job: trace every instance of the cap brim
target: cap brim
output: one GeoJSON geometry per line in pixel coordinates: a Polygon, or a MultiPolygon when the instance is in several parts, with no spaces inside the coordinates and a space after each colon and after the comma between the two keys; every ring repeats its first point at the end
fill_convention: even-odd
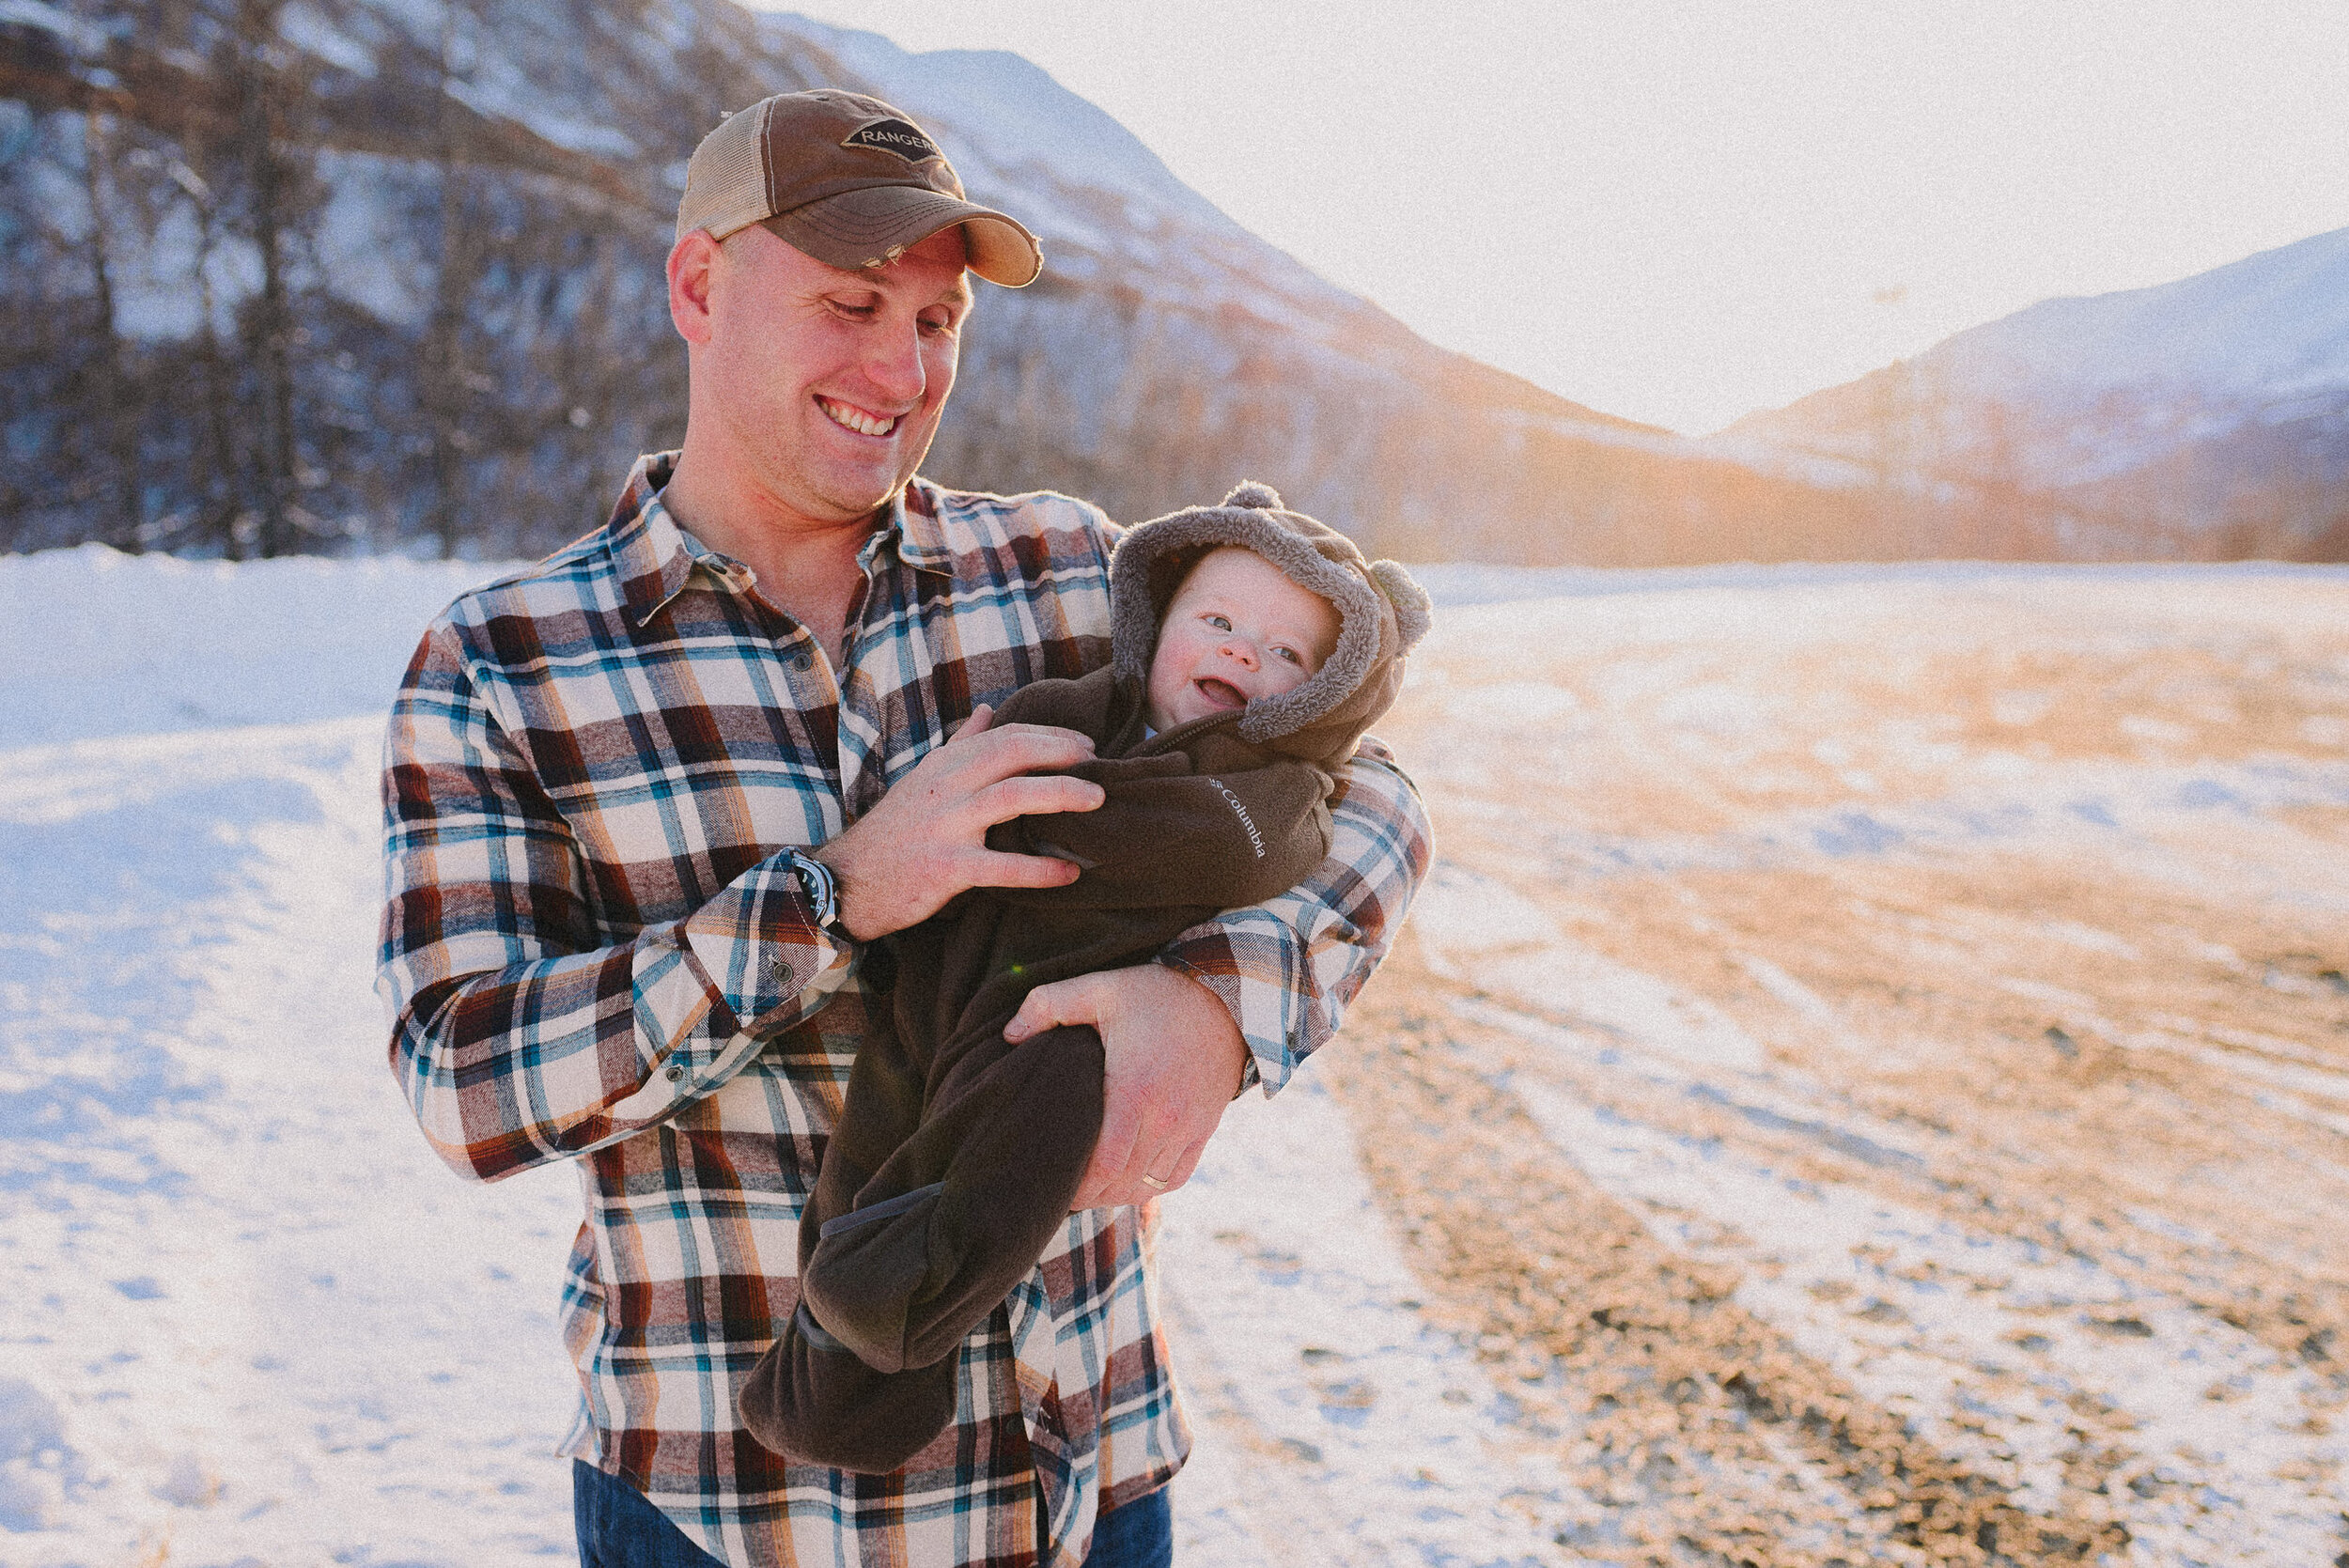
{"type": "Polygon", "coordinates": [[[1034,235],[1008,215],[914,185],[884,185],[844,193],[762,220],[770,232],[819,261],[849,271],[884,264],[899,253],[950,225],[963,225],[968,269],[993,283],[1011,287],[1026,287],[1041,273],[1041,247],[1034,235]]]}

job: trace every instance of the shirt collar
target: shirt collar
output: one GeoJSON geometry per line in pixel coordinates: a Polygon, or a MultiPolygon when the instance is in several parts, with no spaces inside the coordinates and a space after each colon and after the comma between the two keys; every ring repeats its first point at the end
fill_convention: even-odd
{"type": "MultiPolygon", "coordinates": [[[[661,501],[661,492],[673,475],[678,453],[672,451],[641,456],[628,478],[610,522],[613,552],[623,582],[630,623],[641,628],[682,590],[695,568],[701,567],[730,589],[739,590],[749,582],[745,567],[708,549],[679,526],[661,501]]],[[[916,478],[890,501],[881,523],[860,551],[860,564],[869,567],[881,546],[894,542],[899,559],[918,570],[946,573],[954,556],[946,545],[936,488],[916,478]]]]}
{"type": "Polygon", "coordinates": [[[611,548],[623,585],[630,625],[642,627],[682,590],[696,562],[689,541],[658,498],[674,472],[677,452],[663,452],[640,457],[628,478],[610,522],[611,548]]]}
{"type": "Polygon", "coordinates": [[[954,555],[946,543],[941,495],[936,486],[916,476],[893,499],[881,535],[894,535],[899,558],[914,569],[941,573],[951,572],[954,555]]]}

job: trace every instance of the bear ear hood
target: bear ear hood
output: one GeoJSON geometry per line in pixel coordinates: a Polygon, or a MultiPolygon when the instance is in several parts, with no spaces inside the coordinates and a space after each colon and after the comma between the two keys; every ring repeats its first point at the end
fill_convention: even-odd
{"type": "Polygon", "coordinates": [[[1160,623],[1184,574],[1202,554],[1222,546],[1250,550],[1335,607],[1342,622],[1335,650],[1312,678],[1287,692],[1249,702],[1237,727],[1240,739],[1332,769],[1351,756],[1361,736],[1391,706],[1400,689],[1405,657],[1431,626],[1430,599],[1403,567],[1390,560],[1369,562],[1350,538],[1315,519],[1287,510],[1272,488],[1253,481],[1241,483],[1218,505],[1190,508],[1136,525],[1117,544],[1110,567],[1113,662],[1119,680],[1146,685],[1160,623]]]}

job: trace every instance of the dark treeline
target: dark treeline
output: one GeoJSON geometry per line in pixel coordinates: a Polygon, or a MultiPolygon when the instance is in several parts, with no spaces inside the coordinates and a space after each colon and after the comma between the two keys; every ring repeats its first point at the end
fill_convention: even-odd
{"type": "Polygon", "coordinates": [[[430,49],[395,34],[367,77],[336,70],[284,42],[281,0],[115,0],[82,7],[70,32],[0,22],[0,550],[26,550],[84,540],[233,558],[417,547],[493,556],[538,551],[594,524],[630,456],[682,427],[683,371],[660,289],[668,230],[655,204],[541,149],[540,168],[447,90],[465,46],[459,7],[430,49]]]}

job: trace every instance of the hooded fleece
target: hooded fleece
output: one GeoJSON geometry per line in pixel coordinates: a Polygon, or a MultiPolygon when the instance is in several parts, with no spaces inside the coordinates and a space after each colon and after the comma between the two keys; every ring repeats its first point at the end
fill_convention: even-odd
{"type": "Polygon", "coordinates": [[[1098,1137],[1103,1107],[1101,1043],[1092,1027],[1057,1027],[1013,1046],[1001,1033],[1034,986],[1147,959],[1180,932],[1221,910],[1263,901],[1306,879],[1328,853],[1331,777],[1400,690],[1405,655],[1429,627],[1428,598],[1397,563],[1369,562],[1345,535],[1284,507],[1269,487],[1249,483],[1216,506],[1192,508],[1134,527],[1116,547],[1111,571],[1112,663],[1082,679],[1038,681],[1012,694],[995,721],[1066,726],[1094,738],[1097,755],[1068,771],[1102,785],[1106,801],[1096,811],[1021,817],[989,831],[990,848],[1071,860],[1081,875],[1060,889],[970,889],[927,921],[867,948],[863,982],[877,1002],[799,1232],[801,1304],[753,1372],[738,1402],[748,1429],[761,1444],[801,1461],[875,1474],[900,1468],[952,1420],[957,1347],[1034,1265],[1065,1220],[1098,1137]],[[1249,549],[1337,608],[1341,630],[1330,659],[1298,688],[1150,736],[1145,712],[1146,679],[1165,611],[1190,565],[1223,545],[1249,549]]]}

